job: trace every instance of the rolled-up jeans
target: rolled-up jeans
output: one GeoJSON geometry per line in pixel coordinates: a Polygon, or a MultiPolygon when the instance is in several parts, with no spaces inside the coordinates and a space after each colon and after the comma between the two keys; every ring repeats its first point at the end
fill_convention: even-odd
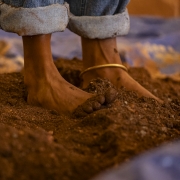
{"type": "Polygon", "coordinates": [[[67,26],[70,30],[79,35],[86,38],[95,39],[95,38],[102,39],[110,38],[127,34],[129,30],[129,16],[126,7],[130,0],[0,0],[0,28],[8,32],[12,32],[16,33],[21,36],[27,36],[44,34],[48,34],[59,31],[64,31],[67,26]]]}

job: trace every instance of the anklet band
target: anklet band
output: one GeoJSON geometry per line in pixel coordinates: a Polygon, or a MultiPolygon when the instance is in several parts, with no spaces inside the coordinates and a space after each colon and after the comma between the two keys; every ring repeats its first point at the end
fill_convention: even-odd
{"type": "Polygon", "coordinates": [[[124,65],[118,64],[106,64],[102,65],[99,65],[88,68],[82,72],[80,73],[79,77],[80,77],[87,72],[92,70],[102,68],[109,67],[113,67],[120,68],[127,72],[128,72],[128,70],[124,65]]]}

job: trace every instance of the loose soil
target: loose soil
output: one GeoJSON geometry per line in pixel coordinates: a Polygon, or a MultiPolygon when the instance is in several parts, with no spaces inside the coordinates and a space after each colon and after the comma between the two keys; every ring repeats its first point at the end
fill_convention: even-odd
{"type": "MultiPolygon", "coordinates": [[[[0,75],[0,180],[28,180],[32,179],[45,180],[86,180],[90,179],[108,168],[116,167],[124,162],[126,162],[145,151],[158,146],[164,143],[176,140],[180,138],[180,84],[169,79],[163,80],[152,80],[146,70],[142,68],[132,68],[128,72],[146,88],[166,102],[162,105],[151,99],[145,98],[138,98],[135,93],[129,92],[123,88],[118,90],[119,94],[117,98],[112,104],[82,118],[77,118],[73,116],[68,116],[60,115],[55,111],[31,106],[26,103],[26,91],[23,82],[23,77],[20,73],[4,74],[0,75]]],[[[66,80],[78,86],[80,85],[79,74],[82,68],[81,62],[76,60],[70,61],[57,60],[56,65],[66,80]]],[[[100,93],[113,85],[107,80],[96,79],[92,81],[86,91],[93,93],[100,93]]]]}

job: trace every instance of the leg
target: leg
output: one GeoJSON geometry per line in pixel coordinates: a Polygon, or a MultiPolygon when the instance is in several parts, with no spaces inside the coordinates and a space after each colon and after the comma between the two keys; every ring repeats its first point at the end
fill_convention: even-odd
{"type": "Polygon", "coordinates": [[[27,87],[28,93],[28,102],[29,104],[41,106],[46,108],[55,110],[61,113],[69,114],[73,112],[79,105],[84,104],[80,107],[82,107],[83,113],[90,113],[100,108],[102,104],[106,102],[104,97],[95,98],[90,102],[84,103],[87,99],[91,98],[93,95],[85,92],[73,86],[64,80],[59,73],[55,66],[53,62],[51,51],[50,43],[51,37],[51,33],[57,31],[62,31],[65,29],[68,22],[68,8],[66,4],[63,4],[64,0],[50,0],[44,1],[32,0],[28,0],[14,1],[4,0],[1,6],[1,28],[7,31],[17,33],[23,37],[24,53],[24,60],[25,64],[24,71],[24,81],[27,87]]]}
{"type": "MultiPolygon", "coordinates": [[[[72,7],[73,13],[76,13],[75,15],[80,16],[79,21],[83,21],[81,24],[81,29],[83,26],[89,30],[85,31],[84,28],[82,31],[76,27],[75,22],[79,23],[77,18],[72,17],[72,20],[70,22],[70,29],[81,36],[82,42],[83,61],[83,65],[84,69],[98,65],[107,64],[122,64],[122,63],[117,50],[116,37],[114,36],[126,34],[128,31],[128,18],[125,10],[128,0],[105,0],[98,0],[95,2],[87,1],[86,5],[82,6],[82,14],[78,14],[76,12],[75,5],[70,3],[70,7],[72,7]],[[82,19],[84,14],[86,16],[86,20],[82,19]],[[93,16],[92,18],[88,18],[87,16],[93,16]],[[109,15],[107,19],[105,15],[109,15]],[[111,17],[111,21],[109,21],[109,17],[111,17]],[[92,21],[95,21],[94,25],[92,21]],[[92,28],[88,27],[91,25],[92,28]],[[118,24],[118,26],[115,25],[118,24]]],[[[122,86],[129,90],[134,91],[140,96],[150,97],[160,101],[160,100],[144,88],[137,82],[132,78],[130,77],[128,73],[121,69],[117,68],[104,68],[86,72],[82,77],[83,82],[81,87],[85,88],[89,83],[93,79],[98,77],[103,78],[107,78],[118,88],[122,86]]]]}
{"type": "MultiPolygon", "coordinates": [[[[85,69],[98,65],[107,64],[122,64],[119,54],[117,50],[116,42],[116,38],[104,39],[105,40],[95,39],[96,40],[84,38],[82,36],[83,63],[84,70],[85,69]]],[[[88,85],[91,80],[98,77],[102,78],[106,78],[110,80],[118,89],[122,86],[126,87],[127,90],[130,90],[136,92],[139,96],[143,96],[153,98],[159,101],[161,101],[160,100],[147,90],[144,88],[136,81],[125,71],[119,68],[102,68],[104,69],[99,69],[91,71],[88,72],[83,75],[83,80],[82,87],[84,88],[88,85]]]]}
{"type": "Polygon", "coordinates": [[[85,102],[89,98],[93,96],[73,86],[64,80],[59,73],[53,62],[50,45],[50,41],[51,35],[48,35],[26,36],[23,37],[24,53],[24,59],[25,63],[24,70],[24,80],[27,87],[28,93],[28,102],[29,104],[41,106],[49,109],[53,109],[61,113],[69,113],[73,112],[76,107],[81,104],[85,102]]]}

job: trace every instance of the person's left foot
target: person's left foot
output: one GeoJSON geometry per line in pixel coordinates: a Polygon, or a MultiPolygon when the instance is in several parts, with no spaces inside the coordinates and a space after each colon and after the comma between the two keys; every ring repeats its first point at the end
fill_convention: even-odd
{"type": "MultiPolygon", "coordinates": [[[[97,39],[93,40],[82,38],[83,61],[84,70],[85,69],[95,66],[105,64],[122,64],[121,60],[120,59],[118,51],[117,52],[116,39],[114,38],[110,39],[100,40],[97,39]]],[[[124,70],[120,68],[109,67],[105,67],[107,68],[96,69],[86,72],[82,77],[82,88],[86,88],[91,80],[99,77],[103,79],[104,78],[108,79],[112,83],[118,88],[122,87],[122,86],[126,88],[128,90],[136,92],[140,97],[142,96],[155,99],[159,102],[163,102],[143,87],[136,81],[124,70]]]]}

